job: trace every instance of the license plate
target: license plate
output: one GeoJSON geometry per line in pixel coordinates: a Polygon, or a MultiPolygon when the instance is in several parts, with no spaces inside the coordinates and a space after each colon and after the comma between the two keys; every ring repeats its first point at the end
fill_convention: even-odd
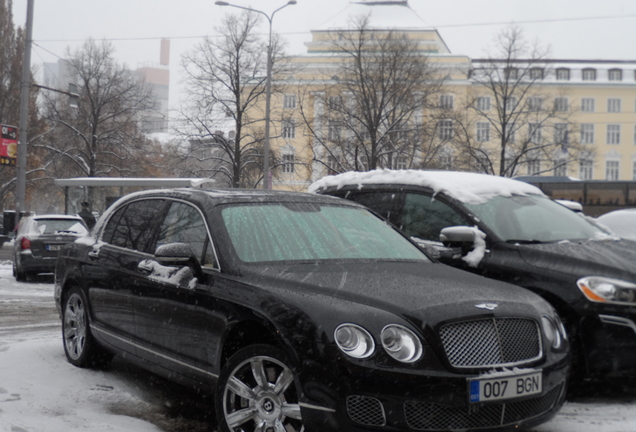
{"type": "Polygon", "coordinates": [[[524,374],[482,379],[468,379],[470,403],[504,400],[517,398],[530,395],[537,394],[542,392],[542,371],[524,374]]]}
{"type": "Polygon", "coordinates": [[[46,245],[46,250],[49,251],[57,251],[61,250],[62,245],[46,245]]]}

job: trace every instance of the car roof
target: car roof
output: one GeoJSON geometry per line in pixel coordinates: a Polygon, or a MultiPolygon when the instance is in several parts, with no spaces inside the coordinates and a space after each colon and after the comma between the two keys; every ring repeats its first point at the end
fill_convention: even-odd
{"type": "Polygon", "coordinates": [[[53,214],[41,214],[43,215],[39,215],[27,216],[35,220],[48,219],[56,219],[73,220],[77,220],[81,221],[82,219],[78,216],[73,215],[53,214]]]}
{"type": "Polygon", "coordinates": [[[353,203],[333,197],[311,194],[302,192],[280,191],[253,189],[218,189],[206,190],[187,188],[176,188],[174,189],[166,189],[150,190],[132,193],[125,196],[120,200],[129,201],[146,197],[162,197],[188,199],[195,201],[203,201],[210,202],[215,205],[238,203],[275,202],[304,202],[349,205],[353,203]]]}
{"type": "Polygon", "coordinates": [[[318,193],[354,187],[358,189],[363,189],[365,185],[387,185],[394,186],[398,185],[407,186],[425,187],[431,189],[435,194],[442,193],[464,203],[479,204],[495,196],[530,195],[544,195],[542,191],[535,186],[518,180],[485,174],[453,171],[395,170],[381,169],[364,172],[350,172],[332,176],[328,176],[316,182],[309,187],[309,192],[318,193]]]}

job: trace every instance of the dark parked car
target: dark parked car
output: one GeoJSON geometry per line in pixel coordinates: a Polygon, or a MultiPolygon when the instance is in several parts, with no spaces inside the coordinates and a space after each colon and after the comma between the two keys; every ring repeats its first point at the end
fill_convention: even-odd
{"type": "Polygon", "coordinates": [[[215,393],[216,416],[222,431],[300,431],[503,430],[543,422],[554,415],[563,402],[570,359],[566,334],[554,310],[547,302],[527,290],[486,279],[430,260],[416,245],[364,206],[327,196],[267,191],[178,189],[137,193],[120,199],[104,213],[89,236],[62,249],[56,270],[55,300],[62,317],[64,350],[69,361],[80,368],[106,362],[116,353],[170,379],[215,393]]]}
{"type": "Polygon", "coordinates": [[[482,174],[441,171],[402,171],[378,170],[365,173],[347,173],[322,179],[312,185],[311,191],[339,196],[368,206],[389,220],[441,261],[491,278],[514,283],[534,291],[549,301],[559,312],[571,337],[577,377],[604,378],[610,376],[635,377],[636,370],[636,242],[612,237],[588,218],[546,197],[538,188],[516,180],[482,174]]]}
{"type": "Polygon", "coordinates": [[[25,281],[29,275],[34,275],[40,273],[54,273],[58,253],[62,246],[87,234],[87,229],[81,218],[75,216],[50,214],[52,215],[35,215],[22,217],[19,223],[13,247],[13,274],[17,281],[25,281]]]}

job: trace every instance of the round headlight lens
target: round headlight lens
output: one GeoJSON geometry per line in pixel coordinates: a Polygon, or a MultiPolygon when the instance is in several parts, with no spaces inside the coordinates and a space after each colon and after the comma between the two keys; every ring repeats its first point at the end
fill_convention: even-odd
{"type": "Polygon", "coordinates": [[[345,354],[355,358],[365,358],[370,356],[373,352],[375,348],[375,344],[370,334],[363,328],[355,324],[345,323],[337,327],[334,333],[334,337],[337,345],[345,354]]]}
{"type": "Polygon", "coordinates": [[[636,304],[636,284],[630,282],[604,277],[591,276],[582,278],[577,281],[577,285],[589,301],[604,303],[636,304]]]}
{"type": "Polygon", "coordinates": [[[553,348],[559,348],[562,343],[562,338],[559,329],[558,325],[554,323],[552,319],[544,316],[542,318],[542,324],[547,338],[549,342],[553,348]]]}
{"type": "Polygon", "coordinates": [[[400,362],[411,363],[415,362],[421,358],[423,353],[423,348],[419,338],[410,330],[403,326],[395,324],[389,324],[382,331],[381,337],[382,345],[387,353],[400,362]]]}

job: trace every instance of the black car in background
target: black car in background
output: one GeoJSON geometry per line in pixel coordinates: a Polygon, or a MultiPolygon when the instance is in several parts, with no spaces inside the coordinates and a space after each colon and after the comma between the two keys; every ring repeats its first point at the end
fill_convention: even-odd
{"type": "Polygon", "coordinates": [[[20,282],[26,281],[28,276],[40,273],[54,273],[58,253],[63,245],[74,241],[87,234],[87,228],[82,219],[76,216],[66,215],[49,214],[47,215],[32,215],[22,217],[18,225],[13,247],[13,276],[20,282]]]}
{"type": "Polygon", "coordinates": [[[442,171],[403,171],[377,170],[364,173],[347,173],[322,179],[312,185],[310,191],[337,196],[363,204],[382,215],[442,262],[495,279],[513,283],[532,290],[546,299],[556,308],[566,325],[573,347],[576,378],[636,377],[636,242],[612,236],[588,218],[546,197],[538,188],[517,180],[482,174],[442,171]]]}
{"type": "Polygon", "coordinates": [[[115,353],[169,379],[215,393],[216,417],[222,431],[312,431],[511,430],[550,419],[563,403],[570,360],[567,337],[554,309],[547,302],[527,290],[496,282],[432,261],[415,244],[363,206],[328,196],[268,191],[178,189],[135,193],[121,199],[107,210],[88,236],[62,249],[55,273],[55,300],[63,322],[63,345],[69,362],[80,367],[106,363],[115,353]]]}

